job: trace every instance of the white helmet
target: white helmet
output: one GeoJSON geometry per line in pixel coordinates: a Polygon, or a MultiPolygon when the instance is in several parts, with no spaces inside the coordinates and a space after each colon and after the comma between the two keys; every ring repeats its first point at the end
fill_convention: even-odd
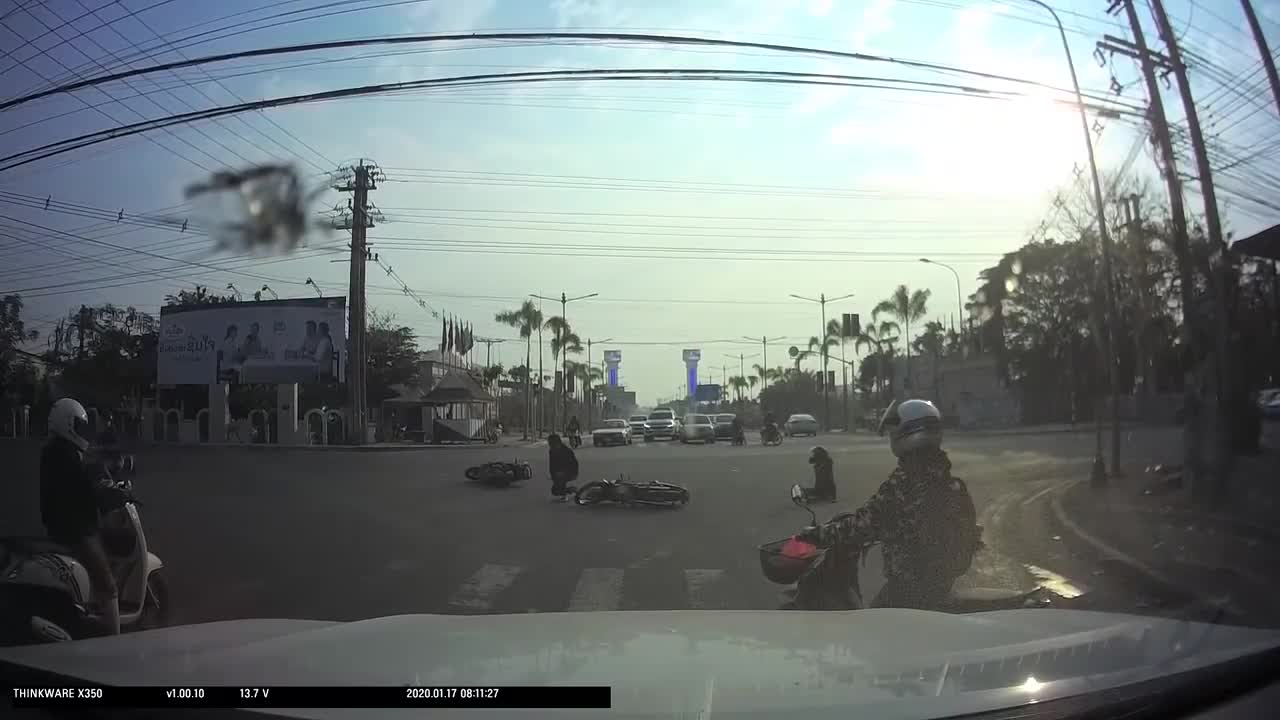
{"type": "Polygon", "coordinates": [[[943,431],[941,413],[930,401],[918,399],[910,399],[899,403],[891,404],[886,410],[880,422],[879,430],[881,435],[889,433],[891,449],[895,456],[900,457],[923,450],[938,450],[941,446],[943,431]]]}
{"type": "Polygon", "coordinates": [[[89,442],[86,436],[89,426],[88,416],[84,407],[77,400],[70,398],[61,398],[52,405],[48,418],[48,430],[50,435],[63,438],[71,442],[81,451],[87,449],[89,442]]]}

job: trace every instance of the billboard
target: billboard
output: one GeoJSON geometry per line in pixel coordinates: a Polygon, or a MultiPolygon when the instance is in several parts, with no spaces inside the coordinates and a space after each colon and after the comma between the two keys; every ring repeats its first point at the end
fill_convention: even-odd
{"type": "Polygon", "coordinates": [[[717,402],[721,400],[721,386],[717,384],[701,384],[696,386],[695,400],[701,402],[717,402]]]}
{"type": "Polygon", "coordinates": [[[267,384],[345,382],[347,316],[345,296],[161,308],[157,382],[161,384],[267,384]]]}
{"type": "Polygon", "coordinates": [[[700,361],[700,349],[684,349],[682,355],[683,361],[687,363],[700,361]]]}
{"type": "Polygon", "coordinates": [[[606,363],[611,363],[616,364],[621,362],[622,354],[620,350],[604,350],[604,359],[606,363]]]}

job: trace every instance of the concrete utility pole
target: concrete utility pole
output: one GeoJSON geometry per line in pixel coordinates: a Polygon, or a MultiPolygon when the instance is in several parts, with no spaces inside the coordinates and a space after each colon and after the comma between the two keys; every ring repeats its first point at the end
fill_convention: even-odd
{"type": "Polygon", "coordinates": [[[1251,0],[1241,0],[1243,10],[1258,48],[1262,62],[1279,111],[1280,109],[1280,78],[1277,74],[1275,63],[1253,8],[1251,0]]]}
{"type": "MultiPolygon", "coordinates": [[[[561,424],[567,422],[568,387],[567,350],[563,343],[563,332],[559,340],[562,365],[560,391],[561,398],[560,417],[561,424]]],[[[567,309],[567,303],[599,296],[598,293],[592,293],[568,299],[563,291],[558,301],[562,304],[561,318],[565,325],[565,329],[568,330],[567,309]]],[[[555,302],[556,298],[531,295],[535,298],[555,302]]],[[[553,430],[555,426],[555,419],[553,414],[553,430]]]]}
{"type": "MultiPolygon", "coordinates": [[[[765,336],[761,336],[759,340],[762,346],[762,361],[761,365],[766,371],[770,368],[767,363],[767,346],[769,342],[777,342],[786,338],[783,336],[769,338],[765,336]]],[[[761,378],[761,392],[767,387],[767,375],[761,378]]],[[[745,336],[741,336],[745,339],[754,342],[756,338],[745,336]]]]}
{"type": "Polygon", "coordinates": [[[349,317],[350,349],[348,353],[348,396],[352,411],[352,427],[349,436],[353,445],[364,445],[367,423],[366,372],[367,368],[366,343],[365,264],[370,257],[366,242],[366,229],[373,226],[368,197],[369,191],[376,189],[376,183],[382,176],[381,170],[361,159],[351,170],[351,178],[336,185],[335,189],[353,194],[350,209],[351,248],[348,309],[349,317]]]}
{"type": "Polygon", "coordinates": [[[1212,327],[1217,360],[1217,451],[1215,461],[1217,472],[1215,487],[1224,490],[1228,481],[1233,459],[1231,439],[1232,415],[1231,409],[1236,398],[1232,387],[1235,380],[1228,366],[1231,362],[1229,351],[1228,328],[1231,321],[1227,307],[1229,261],[1227,246],[1223,237],[1210,164],[1196,108],[1179,47],[1161,0],[1149,0],[1161,37],[1165,44],[1171,69],[1176,78],[1185,113],[1191,143],[1193,147],[1204,205],[1206,226],[1211,250],[1221,254],[1220,274],[1215,278],[1211,267],[1209,285],[1214,295],[1214,304],[1217,317],[1213,318],[1212,327]]]}
{"type": "MultiPolygon", "coordinates": [[[[1141,66],[1150,101],[1149,116],[1153,138],[1161,157],[1161,170],[1166,183],[1173,234],[1173,247],[1179,279],[1179,295],[1182,312],[1181,340],[1193,361],[1197,357],[1195,328],[1200,325],[1199,321],[1182,188],[1177,172],[1177,164],[1155,69],[1156,54],[1149,51],[1133,0],[1125,0],[1111,7],[1112,12],[1123,5],[1134,37],[1132,45],[1110,36],[1098,45],[1103,49],[1133,57],[1141,66]]],[[[1190,484],[1194,487],[1202,470],[1201,453],[1202,426],[1201,403],[1193,369],[1184,382],[1184,401],[1186,416],[1184,428],[1184,463],[1190,484]]],[[[1163,65],[1167,67],[1167,60],[1160,56],[1163,65]]]]}

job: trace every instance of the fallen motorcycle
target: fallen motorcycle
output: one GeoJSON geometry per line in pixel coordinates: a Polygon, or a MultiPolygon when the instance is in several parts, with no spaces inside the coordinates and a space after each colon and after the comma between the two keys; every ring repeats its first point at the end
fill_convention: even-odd
{"type": "Polygon", "coordinates": [[[498,487],[507,487],[514,483],[533,478],[533,471],[530,463],[517,461],[512,462],[496,461],[466,468],[465,474],[468,480],[498,487]]]}
{"type": "MultiPolygon", "coordinates": [[[[860,587],[858,569],[868,547],[852,545],[838,532],[826,525],[819,525],[802,488],[797,484],[791,489],[792,502],[810,512],[812,524],[793,536],[761,545],[759,549],[759,560],[762,572],[769,581],[783,585],[794,585],[781,609],[808,610],[857,610],[865,607],[860,587]]],[[[956,590],[933,610],[952,613],[969,613],[1048,606],[1058,595],[1041,586],[1028,591],[978,588],[956,590]]],[[[834,523],[848,517],[852,513],[839,513],[828,522],[834,523]]]]}
{"type": "Polygon", "coordinates": [[[662,482],[634,483],[620,476],[618,480],[604,479],[588,483],[577,489],[574,495],[574,502],[581,507],[608,502],[616,502],[623,505],[643,505],[659,507],[676,507],[686,505],[690,497],[688,490],[680,486],[662,482]]]}

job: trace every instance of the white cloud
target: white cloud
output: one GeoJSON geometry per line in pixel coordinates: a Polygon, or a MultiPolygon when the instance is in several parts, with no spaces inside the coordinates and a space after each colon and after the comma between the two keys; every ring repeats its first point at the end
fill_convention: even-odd
{"type": "Polygon", "coordinates": [[[412,5],[407,13],[412,29],[433,32],[446,32],[479,29],[496,7],[496,0],[432,0],[429,2],[412,5]]]}
{"type": "Polygon", "coordinates": [[[852,45],[855,52],[865,52],[870,49],[872,41],[889,32],[893,27],[891,12],[895,0],[871,0],[870,4],[864,9],[858,22],[857,27],[852,36],[852,45]]]}
{"type": "Polygon", "coordinates": [[[851,120],[847,120],[831,128],[829,134],[829,138],[831,143],[838,146],[843,146],[851,144],[856,140],[863,136],[863,129],[861,125],[855,121],[851,120]]]}
{"type": "Polygon", "coordinates": [[[810,4],[809,11],[811,15],[818,17],[824,17],[831,11],[833,4],[833,0],[813,0],[810,4]]]}

